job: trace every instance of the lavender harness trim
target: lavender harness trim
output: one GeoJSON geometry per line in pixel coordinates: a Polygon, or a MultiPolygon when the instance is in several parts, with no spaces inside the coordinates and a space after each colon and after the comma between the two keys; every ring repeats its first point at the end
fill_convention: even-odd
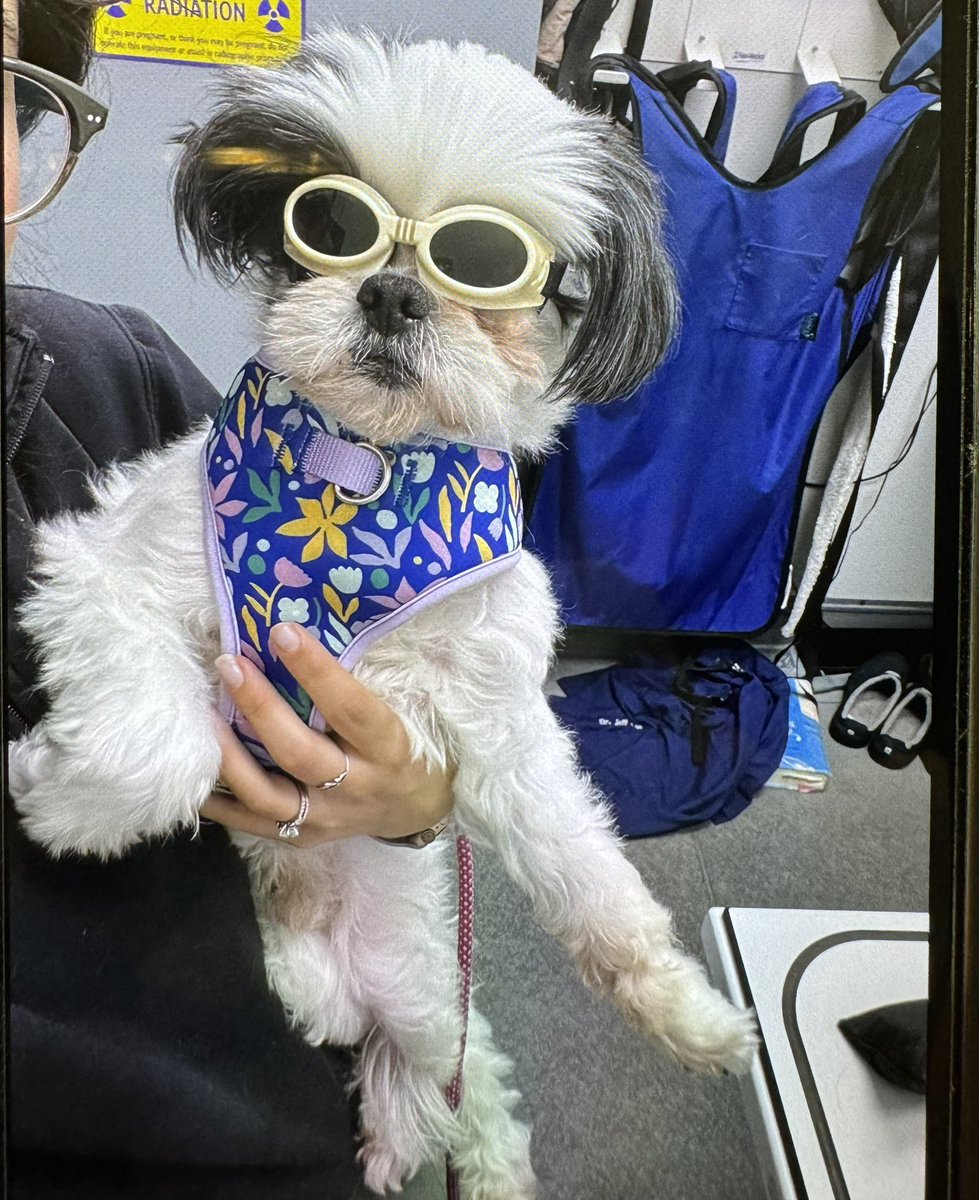
{"type": "MultiPolygon", "coordinates": [[[[206,551],[221,617],[222,651],[251,658],[306,723],[323,730],[325,723],[302,688],[274,658],[267,641],[270,628],[280,620],[301,623],[346,666],[352,666],[373,642],[430,604],[514,564],[521,550],[522,510],[515,463],[506,451],[438,440],[378,447],[391,465],[391,478],[381,496],[367,505],[347,503],[336,490],[367,495],[379,488],[384,474],[380,456],[293,390],[284,376],[256,358],[244,365],[214,419],[203,452],[206,551]]],[[[224,714],[253,751],[265,758],[254,732],[225,697],[224,714]]]]}

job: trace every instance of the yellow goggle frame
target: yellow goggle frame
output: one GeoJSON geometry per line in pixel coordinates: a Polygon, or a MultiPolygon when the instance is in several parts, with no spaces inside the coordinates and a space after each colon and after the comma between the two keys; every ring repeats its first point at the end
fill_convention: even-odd
{"type": "Polygon", "coordinates": [[[556,248],[535,229],[515,215],[488,205],[463,205],[444,210],[425,221],[399,216],[387,200],[365,182],[345,175],[326,175],[307,181],[295,189],[287,199],[284,211],[285,253],[307,270],[319,275],[377,269],[390,260],[398,244],[414,247],[418,267],[430,289],[448,298],[471,307],[500,310],[540,306],[556,291],[564,265],[556,262],[556,248]],[[431,253],[432,238],[445,227],[464,221],[491,224],[511,232],[526,250],[526,264],[517,278],[501,286],[482,287],[455,279],[436,264],[431,253]],[[327,254],[306,243],[296,229],[295,214],[297,203],[310,192],[330,190],[348,194],[361,201],[372,213],[379,227],[376,239],[367,249],[352,255],[327,254]]]}

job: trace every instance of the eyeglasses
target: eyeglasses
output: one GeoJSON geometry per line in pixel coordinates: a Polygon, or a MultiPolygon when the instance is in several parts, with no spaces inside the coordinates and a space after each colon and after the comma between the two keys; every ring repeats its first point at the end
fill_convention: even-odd
{"type": "MultiPolygon", "coordinates": [[[[103,128],[108,114],[108,108],[94,100],[78,86],[53,73],[14,58],[3,57],[3,87],[5,116],[15,114],[17,135],[20,141],[18,202],[15,212],[4,214],[4,225],[22,222],[48,204],[68,179],[81,152],[94,134],[103,128]]],[[[5,134],[13,133],[5,124],[5,134]]]]}
{"type": "Polygon", "coordinates": [[[491,206],[467,205],[447,209],[422,222],[398,215],[385,198],[361,180],[342,175],[329,175],[308,181],[292,191],[285,204],[285,253],[305,268],[320,275],[380,267],[391,259],[398,244],[415,247],[418,266],[432,290],[467,306],[498,310],[540,306],[557,290],[566,265],[555,261],[555,247],[522,219],[491,206]]]}

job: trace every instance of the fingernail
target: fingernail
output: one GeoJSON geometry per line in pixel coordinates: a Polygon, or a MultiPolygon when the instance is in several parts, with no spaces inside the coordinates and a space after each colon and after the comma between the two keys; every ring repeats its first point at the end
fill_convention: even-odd
{"type": "Polygon", "coordinates": [[[278,651],[287,653],[297,650],[300,644],[300,635],[294,624],[284,623],[273,627],[270,634],[270,640],[278,651]]]}
{"type": "Polygon", "coordinates": [[[220,678],[227,688],[232,689],[240,687],[244,681],[244,676],[236,660],[230,655],[222,654],[215,661],[215,666],[220,678]]]}

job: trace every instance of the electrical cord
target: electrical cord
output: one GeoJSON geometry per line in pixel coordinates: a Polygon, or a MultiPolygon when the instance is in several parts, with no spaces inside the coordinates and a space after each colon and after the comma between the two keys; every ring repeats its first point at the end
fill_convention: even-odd
{"type": "MultiPolygon", "coordinates": [[[[884,479],[906,459],[912,447],[924,418],[937,396],[937,391],[931,391],[931,387],[937,371],[937,363],[931,371],[924,390],[924,397],[921,407],[904,445],[896,458],[887,468],[873,475],[860,477],[856,482],[858,486],[864,483],[873,482],[879,479],[884,479]]],[[[813,489],[826,489],[827,481],[811,481],[807,479],[804,483],[805,487],[813,489]]]]}
{"type": "Polygon", "coordinates": [[[931,392],[931,386],[937,371],[937,363],[933,367],[925,387],[925,397],[917,417],[898,456],[886,469],[871,476],[861,476],[857,484],[874,482],[880,479],[880,485],[872,503],[860,520],[848,533],[844,547],[832,577],[834,581],[839,574],[853,538],[867,521],[877,506],[881,498],[890,474],[904,461],[910,452],[924,418],[937,396],[937,389],[931,392]]]}

